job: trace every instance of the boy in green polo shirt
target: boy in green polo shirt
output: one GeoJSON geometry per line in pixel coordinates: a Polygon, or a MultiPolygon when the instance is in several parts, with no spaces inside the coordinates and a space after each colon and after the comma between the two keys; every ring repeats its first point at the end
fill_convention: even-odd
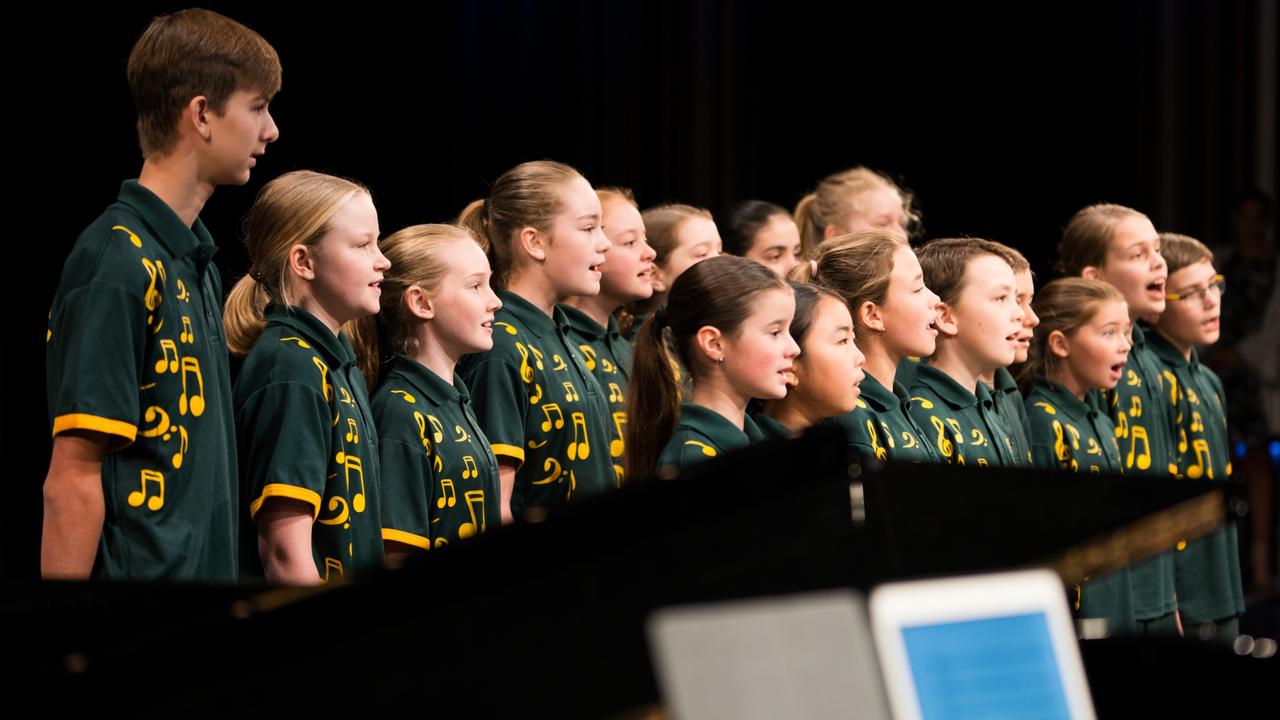
{"type": "MultiPolygon", "coordinates": [[[[1199,362],[1196,346],[1212,344],[1218,339],[1224,278],[1214,270],[1212,252],[1199,241],[1183,235],[1161,233],[1162,252],[1168,264],[1167,304],[1149,340],[1164,378],[1168,395],[1174,399],[1178,476],[1227,484],[1232,471],[1223,385],[1217,375],[1199,362]]],[[[1235,524],[1229,521],[1225,527],[1200,538],[1178,543],[1175,554],[1175,581],[1183,626],[1188,635],[1230,643],[1238,633],[1238,617],[1245,611],[1235,524]]]]}
{"type": "MultiPolygon", "coordinates": [[[[1021,392],[1009,368],[1000,367],[990,375],[985,375],[980,379],[991,391],[996,410],[1009,433],[1009,438],[1014,450],[1014,462],[1016,466],[1029,467],[1033,464],[1028,417],[1021,392]]],[[[1016,286],[1016,300],[1024,315],[1014,354],[1014,365],[1021,365],[1027,361],[1029,349],[1039,320],[1032,306],[1034,295],[1034,279],[1029,262],[1018,250],[1003,244],[993,242],[1013,270],[1016,286]]]]}
{"type": "Polygon", "coordinates": [[[139,180],[124,182],[117,201],[81,234],[67,259],[50,313],[47,347],[47,387],[54,445],[45,486],[41,570],[46,578],[235,580],[238,501],[236,458],[226,344],[221,323],[222,288],[217,268],[210,262],[217,248],[197,216],[216,186],[246,183],[257,159],[279,135],[267,107],[280,85],[281,68],[275,51],[259,34],[217,13],[193,8],[155,19],[134,46],[128,64],[128,78],[138,115],[138,131],[144,162],[139,180]]]}
{"type": "Polygon", "coordinates": [[[916,384],[912,389],[912,416],[934,442],[945,463],[1014,466],[1015,451],[1007,428],[998,415],[989,389],[980,379],[1013,362],[1023,328],[1024,311],[1018,306],[1014,273],[998,245],[976,238],[934,240],[917,251],[927,286],[940,297],[937,346],[928,363],[920,366],[916,384]]]}

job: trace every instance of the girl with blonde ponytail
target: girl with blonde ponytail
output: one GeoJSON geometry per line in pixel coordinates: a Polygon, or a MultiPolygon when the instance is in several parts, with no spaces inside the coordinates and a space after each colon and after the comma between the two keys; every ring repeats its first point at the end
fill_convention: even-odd
{"type": "Polygon", "coordinates": [[[270,582],[303,585],[332,581],[380,564],[383,554],[379,516],[379,472],[377,438],[368,402],[366,384],[343,326],[379,311],[380,281],[389,264],[376,245],[379,231],[376,211],[368,191],[353,182],[320,173],[298,170],[275,179],[263,187],[245,219],[245,240],[252,267],[229,296],[223,319],[232,353],[247,355],[234,390],[241,479],[251,518],[258,527],[257,545],[264,575],[270,582]]]}

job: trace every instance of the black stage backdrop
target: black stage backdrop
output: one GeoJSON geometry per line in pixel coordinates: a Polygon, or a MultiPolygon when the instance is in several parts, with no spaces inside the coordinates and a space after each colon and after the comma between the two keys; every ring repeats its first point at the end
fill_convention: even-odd
{"type": "MultiPolygon", "coordinates": [[[[577,166],[594,185],[630,185],[643,206],[678,200],[720,211],[734,201],[754,196],[791,206],[825,174],[861,163],[886,172],[916,194],[926,237],[978,235],[1015,245],[1030,257],[1042,282],[1050,278],[1060,228],[1075,210],[1094,201],[1119,202],[1146,211],[1159,228],[1192,234],[1213,244],[1227,239],[1228,213],[1242,191],[1257,185],[1274,190],[1274,87],[1260,81],[1262,62],[1275,63],[1275,2],[1117,2],[1008,8],[912,3],[849,4],[712,0],[609,2],[443,2],[387,4],[213,3],[207,5],[252,26],[278,48],[285,82],[271,109],[282,131],[246,187],[219,189],[202,215],[222,246],[218,259],[228,286],[247,269],[238,223],[262,183],[288,170],[311,168],[358,179],[372,189],[384,234],[413,223],[447,221],[506,169],[524,160],[550,158],[577,166]]],[[[9,265],[16,324],[6,374],[17,387],[5,418],[7,484],[3,579],[37,576],[42,484],[50,449],[44,386],[45,320],[64,257],[80,231],[113,199],[122,179],[136,176],[140,163],[124,69],[130,48],[152,16],[185,6],[160,2],[80,9],[49,2],[14,19],[5,50],[9,75],[10,218],[20,217],[9,265]]]]}

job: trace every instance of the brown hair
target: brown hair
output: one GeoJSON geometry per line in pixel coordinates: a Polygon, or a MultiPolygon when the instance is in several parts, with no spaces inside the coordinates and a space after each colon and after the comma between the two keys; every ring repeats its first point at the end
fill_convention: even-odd
{"type": "Polygon", "coordinates": [[[998,251],[1001,258],[1005,260],[1013,270],[1015,274],[1021,272],[1030,271],[1031,267],[1029,262],[1023,254],[1013,247],[994,241],[989,241],[990,245],[998,251]]]}
{"type": "Polygon", "coordinates": [[[1208,247],[1198,240],[1188,236],[1175,233],[1159,233],[1160,251],[1167,264],[1169,275],[1186,267],[1205,260],[1213,261],[1213,253],[1208,247]]]}
{"type": "Polygon", "coordinates": [[[885,175],[865,167],[859,166],[825,177],[814,190],[799,201],[794,211],[794,219],[801,233],[803,255],[807,258],[812,257],[816,247],[822,242],[825,228],[830,225],[847,226],[849,221],[860,209],[859,196],[869,190],[886,187],[897,192],[901,198],[908,231],[913,233],[920,222],[920,216],[912,206],[913,193],[905,191],[885,175]]]}
{"type": "Polygon", "coordinates": [[[250,271],[236,283],[229,294],[224,308],[223,323],[229,350],[234,355],[247,355],[265,327],[264,309],[269,302],[291,304],[288,282],[288,249],[299,244],[314,249],[329,230],[331,217],[358,193],[369,194],[367,189],[352,181],[312,171],[294,171],[278,177],[262,187],[244,220],[244,241],[251,264],[250,271]]]}
{"type": "Polygon", "coordinates": [[[486,245],[493,273],[491,283],[495,291],[505,288],[513,271],[519,263],[513,252],[513,242],[520,231],[528,226],[547,234],[556,216],[563,210],[562,191],[572,180],[583,177],[576,169],[555,161],[541,160],[522,163],[504,173],[494,184],[488,198],[472,201],[459,215],[457,222],[468,229],[486,245]]]}
{"type": "Polygon", "coordinates": [[[1056,373],[1057,357],[1048,349],[1048,338],[1056,330],[1069,337],[1093,319],[1101,306],[1109,302],[1125,303],[1124,296],[1113,286],[1106,282],[1078,277],[1068,277],[1055,280],[1042,287],[1033,300],[1032,308],[1041,321],[1032,339],[1027,361],[1019,372],[1019,384],[1025,394],[1029,392],[1036,376],[1050,377],[1056,373]]]}
{"type": "Polygon", "coordinates": [[[915,251],[922,268],[925,285],[940,298],[941,302],[953,307],[965,287],[969,260],[984,255],[993,255],[1008,262],[1002,246],[982,238],[945,238],[931,241],[915,251]]]}
{"type": "Polygon", "coordinates": [[[412,287],[420,287],[430,295],[436,294],[446,268],[439,255],[443,247],[458,241],[471,241],[483,246],[468,228],[452,224],[421,224],[402,229],[382,239],[378,246],[392,266],[384,272],[381,284],[380,313],[356,321],[358,331],[351,333],[360,368],[372,387],[377,385],[381,360],[393,353],[412,355],[419,349],[415,329],[422,321],[411,314],[404,302],[405,292],[412,287]]]}
{"type": "Polygon", "coordinates": [[[665,265],[671,254],[678,247],[679,229],[689,218],[700,217],[714,221],[712,215],[708,210],[682,204],[668,204],[647,209],[641,212],[648,243],[657,253],[653,262],[657,265],[665,265]]]}
{"type": "Polygon", "coordinates": [[[890,285],[890,277],[894,266],[893,255],[900,248],[909,247],[906,241],[896,234],[882,230],[868,230],[858,233],[834,237],[824,242],[818,247],[813,261],[795,266],[791,273],[792,279],[822,284],[840,295],[849,307],[857,326],[859,319],[858,308],[867,301],[880,305],[886,301],[890,285]]]}
{"type": "Polygon", "coordinates": [[[1116,226],[1132,216],[1145,216],[1134,209],[1115,204],[1096,204],[1081,209],[1068,222],[1059,245],[1059,260],[1058,267],[1061,274],[1067,276],[1080,276],[1086,267],[1101,267],[1105,265],[1109,248],[1116,226]]]}
{"type": "Polygon", "coordinates": [[[787,284],[774,273],[758,263],[733,256],[718,256],[698,263],[674,280],[667,303],[641,325],[635,341],[633,369],[627,392],[627,405],[630,418],[625,444],[626,466],[630,477],[644,479],[652,478],[659,455],[674,432],[679,416],[679,389],[673,370],[676,361],[668,354],[665,332],[669,332],[678,357],[695,379],[705,372],[705,361],[694,354],[696,334],[704,326],[713,326],[727,336],[735,335],[750,313],[754,299],[767,290],[788,288],[787,284]]]}
{"type": "Polygon", "coordinates": [[[843,297],[832,289],[816,283],[791,281],[789,284],[795,295],[795,312],[789,328],[789,333],[800,348],[800,354],[794,359],[801,360],[804,356],[804,340],[810,329],[815,316],[815,311],[821,298],[827,297],[847,306],[843,297]]]}
{"type": "Polygon", "coordinates": [[[598,198],[602,205],[611,201],[619,201],[624,202],[638,209],[638,204],[635,198],[633,191],[629,188],[617,186],[595,188],[595,191],[598,198]]]}
{"type": "Polygon", "coordinates": [[[277,52],[259,34],[232,19],[205,9],[188,9],[155,18],[133,47],[127,64],[127,75],[137,114],[137,129],[143,157],[171,152],[177,137],[177,124],[182,111],[193,98],[204,95],[208,100],[210,109],[219,115],[224,113],[227,100],[238,90],[256,90],[270,98],[280,89],[281,69],[277,52]]]}

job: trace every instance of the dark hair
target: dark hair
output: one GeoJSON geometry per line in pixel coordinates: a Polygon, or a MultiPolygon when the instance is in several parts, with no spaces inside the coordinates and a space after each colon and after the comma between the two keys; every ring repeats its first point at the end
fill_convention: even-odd
{"type": "Polygon", "coordinates": [[[916,253],[922,268],[925,285],[949,306],[954,306],[965,286],[969,260],[984,255],[992,255],[1008,263],[1010,262],[1003,246],[981,238],[945,238],[934,240],[917,249],[916,253]]]}
{"type": "Polygon", "coordinates": [[[727,214],[727,219],[724,225],[725,233],[722,238],[724,253],[743,257],[748,253],[754,243],[756,234],[770,222],[773,217],[782,216],[791,219],[791,214],[785,208],[770,202],[759,200],[746,200],[733,205],[727,214]]]}
{"type": "Polygon", "coordinates": [[[695,379],[705,371],[705,360],[694,353],[696,335],[702,327],[713,326],[729,337],[735,334],[749,315],[755,298],[768,290],[789,288],[787,284],[770,270],[753,261],[727,255],[707,259],[693,265],[676,279],[670,291],[665,309],[648,318],[638,331],[635,343],[632,375],[628,384],[627,403],[630,420],[625,444],[626,464],[630,478],[647,479],[653,476],[658,456],[673,434],[679,417],[679,388],[675,374],[675,361],[667,350],[667,330],[679,360],[695,379]]]}
{"type": "Polygon", "coordinates": [[[847,304],[844,299],[839,293],[832,289],[816,283],[791,281],[789,284],[794,292],[795,298],[795,312],[789,330],[790,334],[800,348],[800,353],[796,359],[801,359],[804,355],[804,339],[809,331],[815,316],[815,311],[820,299],[827,296],[843,305],[847,304]]]}

